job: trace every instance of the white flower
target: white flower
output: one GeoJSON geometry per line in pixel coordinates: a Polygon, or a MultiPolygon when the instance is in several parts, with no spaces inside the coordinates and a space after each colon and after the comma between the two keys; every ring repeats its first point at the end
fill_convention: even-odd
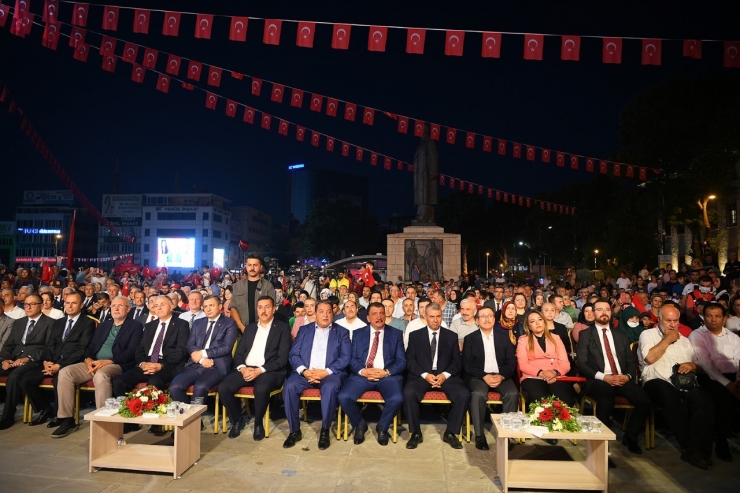
{"type": "Polygon", "coordinates": [[[542,404],[542,406],[545,408],[549,408],[553,406],[549,403],[544,403],[546,404],[542,404]]]}
{"type": "Polygon", "coordinates": [[[537,416],[544,411],[543,407],[539,406],[537,406],[534,410],[534,415],[537,416]]]}
{"type": "Polygon", "coordinates": [[[552,427],[554,431],[559,431],[563,429],[563,426],[559,419],[555,418],[553,421],[553,425],[552,427]]]}
{"type": "Polygon", "coordinates": [[[150,398],[146,396],[143,396],[139,397],[139,398],[142,403],[146,403],[149,399],[150,398]]]}

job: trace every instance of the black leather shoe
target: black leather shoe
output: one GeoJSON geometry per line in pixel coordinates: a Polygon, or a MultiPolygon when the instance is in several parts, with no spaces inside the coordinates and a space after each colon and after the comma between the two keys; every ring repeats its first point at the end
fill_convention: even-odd
{"type": "Polygon", "coordinates": [[[364,442],[365,438],[365,433],[368,431],[368,427],[365,421],[361,420],[357,427],[355,428],[354,433],[354,445],[358,445],[364,442]]]}
{"type": "Polygon", "coordinates": [[[732,462],[732,455],[730,450],[726,439],[718,439],[715,448],[715,453],[718,459],[727,462],[732,462]]]}
{"type": "Polygon", "coordinates": [[[241,435],[240,434],[245,425],[244,421],[243,420],[239,420],[233,424],[228,435],[228,438],[232,439],[236,438],[241,435]]]}
{"type": "Polygon", "coordinates": [[[63,420],[62,424],[52,433],[51,438],[62,438],[79,429],[79,426],[75,422],[73,418],[63,420]]]}
{"type": "Polygon", "coordinates": [[[463,447],[455,434],[449,431],[445,431],[443,435],[443,441],[449,444],[454,449],[462,449],[463,447]]]}
{"type": "Polygon", "coordinates": [[[123,429],[123,433],[125,434],[133,432],[138,431],[141,429],[141,425],[128,423],[124,423],[123,429]]]}
{"type": "Polygon", "coordinates": [[[376,430],[377,432],[377,439],[378,443],[382,446],[387,446],[389,442],[390,437],[389,432],[378,427],[376,430]]]}
{"type": "Polygon", "coordinates": [[[53,417],[47,424],[47,428],[54,428],[59,426],[62,424],[60,419],[56,418],[58,417],[53,417]]]}
{"type": "Polygon", "coordinates": [[[318,443],[318,447],[321,451],[327,449],[330,445],[330,430],[328,429],[322,428],[320,432],[318,443]]]}
{"type": "Polygon", "coordinates": [[[489,446],[485,437],[486,436],[476,436],[475,439],[475,445],[476,449],[481,450],[489,450],[489,446]]]}
{"type": "Polygon", "coordinates": [[[15,420],[13,419],[2,419],[4,420],[0,420],[0,430],[4,430],[9,428],[15,424],[15,420]]]}
{"type": "Polygon", "coordinates": [[[423,442],[423,437],[421,433],[419,432],[414,432],[416,433],[412,433],[406,445],[407,450],[408,449],[416,449],[418,445],[418,444],[423,442]]]}
{"type": "Polygon", "coordinates": [[[49,406],[37,415],[29,424],[31,426],[37,426],[45,423],[51,419],[55,417],[56,413],[53,407],[49,406]]]}
{"type": "Polygon", "coordinates": [[[622,443],[622,444],[626,446],[630,452],[635,453],[633,454],[641,455],[642,453],[641,449],[636,441],[628,439],[627,436],[623,436],[622,443]]]}
{"type": "Polygon", "coordinates": [[[286,439],[283,444],[283,448],[290,448],[294,446],[295,446],[296,442],[303,440],[302,439],[302,433],[299,429],[299,431],[290,433],[286,439]]]}
{"type": "Polygon", "coordinates": [[[253,439],[256,441],[260,441],[265,438],[265,430],[263,424],[255,422],[253,432],[253,439]]]}

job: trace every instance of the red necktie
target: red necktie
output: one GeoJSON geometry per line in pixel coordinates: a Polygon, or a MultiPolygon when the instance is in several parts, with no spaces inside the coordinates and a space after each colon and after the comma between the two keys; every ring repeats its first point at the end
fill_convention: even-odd
{"type": "Polygon", "coordinates": [[[374,360],[376,356],[378,348],[379,342],[379,337],[380,331],[375,331],[375,336],[372,347],[369,354],[366,364],[366,368],[373,368],[374,360]]]}
{"type": "Polygon", "coordinates": [[[618,375],[619,373],[617,369],[616,363],[611,349],[607,335],[607,329],[602,329],[603,333],[604,346],[611,371],[613,375],[618,375]]]}

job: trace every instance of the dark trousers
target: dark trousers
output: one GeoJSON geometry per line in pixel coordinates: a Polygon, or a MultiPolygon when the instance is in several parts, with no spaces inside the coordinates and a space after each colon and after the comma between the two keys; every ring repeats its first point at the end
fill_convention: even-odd
{"type": "Polygon", "coordinates": [[[165,390],[167,385],[173,378],[173,367],[166,366],[159,371],[153,374],[145,374],[141,368],[137,367],[113,378],[113,392],[115,397],[123,396],[132,390],[138,384],[144,382],[155,387],[160,390],[165,390]]]}
{"type": "MultiPolygon", "coordinates": [[[[699,376],[699,382],[704,389],[711,394],[714,399],[715,409],[715,429],[718,440],[726,440],[730,431],[735,409],[740,402],[729,390],[718,382],[709,378],[705,373],[699,376]]],[[[723,375],[731,381],[736,381],[736,375],[732,374],[725,374],[723,375]]]]}
{"type": "Polygon", "coordinates": [[[654,403],[662,409],[663,417],[682,448],[696,448],[710,456],[714,430],[714,420],[715,414],[714,401],[710,393],[699,386],[688,392],[681,392],[671,384],[661,379],[656,378],[644,384],[644,388],[654,403]]]}
{"type": "Polygon", "coordinates": [[[521,383],[522,392],[526,394],[527,398],[527,405],[531,402],[553,395],[564,402],[569,406],[576,406],[576,400],[575,393],[572,383],[559,381],[549,384],[543,380],[535,378],[526,378],[521,383]]]}
{"type": "Polygon", "coordinates": [[[621,386],[612,386],[601,380],[588,380],[584,389],[585,394],[596,401],[596,417],[603,423],[608,426],[611,414],[614,408],[616,395],[626,398],[634,407],[624,435],[631,441],[636,441],[639,434],[643,429],[650,410],[651,400],[644,389],[630,381],[621,386]]]}
{"type": "Polygon", "coordinates": [[[462,422],[470,402],[470,392],[460,377],[453,376],[446,380],[439,389],[435,389],[424,379],[419,376],[409,375],[403,391],[404,401],[404,410],[408,421],[410,433],[420,432],[419,406],[426,392],[436,390],[444,392],[452,403],[447,423],[447,430],[456,435],[460,432],[462,422]]]}
{"type": "Polygon", "coordinates": [[[348,416],[353,428],[357,427],[362,419],[361,412],[357,400],[367,391],[378,391],[385,402],[381,414],[378,425],[383,431],[388,431],[390,425],[393,418],[398,412],[403,404],[403,380],[401,375],[395,375],[381,379],[377,382],[373,382],[359,375],[351,375],[343,386],[338,397],[339,402],[343,410],[348,416]]]}
{"type": "Polygon", "coordinates": [[[490,387],[480,378],[470,376],[466,375],[464,380],[471,393],[470,411],[472,423],[474,427],[476,436],[483,436],[484,432],[484,422],[486,411],[486,402],[488,399],[488,392],[493,391],[500,393],[503,404],[503,413],[514,412],[517,410],[518,392],[513,380],[505,380],[497,387],[490,387]]]}
{"type": "Polygon", "coordinates": [[[287,419],[289,423],[290,433],[300,431],[300,423],[298,415],[299,411],[300,396],[303,391],[312,388],[319,388],[321,395],[322,429],[330,429],[334,418],[337,413],[339,391],[343,383],[347,377],[347,373],[333,374],[329,375],[321,380],[318,385],[309,383],[307,379],[293,371],[285,382],[283,391],[284,405],[287,419]]]}
{"type": "MultiPolygon", "coordinates": [[[[49,377],[43,373],[43,366],[38,366],[32,371],[27,372],[19,382],[22,390],[27,396],[35,411],[39,412],[43,411],[51,405],[46,396],[46,390],[39,387],[42,381],[49,377]]],[[[57,381],[59,373],[57,372],[52,378],[52,382],[54,386],[55,400],[56,403],[56,393],[57,381]]]]}
{"type": "Polygon", "coordinates": [[[242,409],[239,400],[234,395],[237,391],[243,387],[254,387],[254,410],[255,424],[260,424],[265,414],[270,401],[270,393],[275,390],[278,390],[283,384],[285,380],[285,371],[272,371],[261,374],[250,382],[245,381],[243,375],[238,371],[234,370],[225,376],[219,384],[219,396],[221,403],[225,406],[230,421],[233,424],[241,420],[242,409]]]}
{"type": "Polygon", "coordinates": [[[28,373],[33,372],[39,368],[38,364],[30,362],[24,365],[6,370],[0,369],[0,376],[8,376],[6,383],[6,398],[1,420],[14,420],[17,405],[22,402],[23,397],[21,381],[28,373]]]}
{"type": "Polygon", "coordinates": [[[222,379],[221,373],[215,366],[208,369],[200,368],[191,366],[186,368],[172,379],[169,389],[170,394],[173,400],[181,402],[190,402],[186,393],[191,385],[194,387],[192,397],[207,397],[210,389],[219,384],[222,379]]]}

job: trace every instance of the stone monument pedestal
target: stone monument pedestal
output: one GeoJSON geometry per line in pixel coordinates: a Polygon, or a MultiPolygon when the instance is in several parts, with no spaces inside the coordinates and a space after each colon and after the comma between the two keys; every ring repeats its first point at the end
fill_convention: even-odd
{"type": "Polygon", "coordinates": [[[411,271],[414,258],[421,271],[421,281],[428,275],[435,281],[439,281],[440,277],[457,279],[461,272],[461,236],[457,234],[445,233],[443,228],[433,224],[427,225],[418,224],[404,228],[403,233],[391,234],[387,235],[387,274],[386,279],[391,282],[398,282],[398,275],[406,282],[412,280],[411,271]]]}

